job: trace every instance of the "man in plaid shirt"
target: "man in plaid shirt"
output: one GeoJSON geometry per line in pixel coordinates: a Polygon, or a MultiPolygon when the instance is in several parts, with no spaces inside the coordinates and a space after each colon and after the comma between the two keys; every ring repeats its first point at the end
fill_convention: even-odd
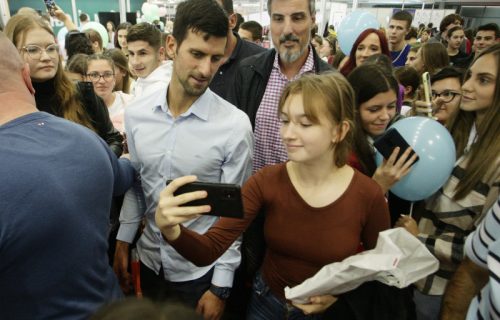
{"type": "Polygon", "coordinates": [[[228,96],[229,101],[247,113],[254,127],[255,147],[253,166],[254,173],[265,166],[283,162],[287,160],[287,154],[279,136],[280,123],[277,112],[278,103],[282,92],[287,84],[305,73],[313,72],[318,73],[332,68],[320,59],[310,44],[311,33],[315,20],[315,0],[268,0],[268,10],[271,22],[270,31],[273,42],[274,48],[262,53],[247,58],[242,61],[238,69],[234,85],[228,96]]]}

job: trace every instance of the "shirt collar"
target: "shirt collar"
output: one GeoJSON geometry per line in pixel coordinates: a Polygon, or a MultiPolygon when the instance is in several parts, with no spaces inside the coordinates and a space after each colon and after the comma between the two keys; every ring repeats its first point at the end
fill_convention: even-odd
{"type": "Polygon", "coordinates": [[[167,95],[168,85],[161,89],[163,90],[159,90],[154,93],[154,97],[152,100],[152,110],[155,111],[158,109],[160,109],[164,112],[168,111],[167,110],[166,95],[167,95]]]}
{"type": "MultiPolygon", "coordinates": [[[[307,72],[314,72],[314,58],[313,51],[310,44],[309,44],[308,49],[308,55],[306,60],[299,71],[299,73],[293,78],[295,79],[301,75],[307,72]]],[[[277,49],[276,52],[275,58],[273,64],[273,68],[277,69],[281,74],[281,71],[279,63],[279,53],[277,49]]]]}
{"type": "MultiPolygon", "coordinates": [[[[210,108],[212,103],[213,92],[208,87],[205,92],[199,97],[195,100],[191,106],[187,111],[180,115],[180,117],[188,117],[192,114],[202,120],[207,121],[209,116],[210,108]]],[[[168,105],[167,98],[168,87],[164,89],[155,101],[153,105],[153,111],[160,110],[165,113],[171,116],[168,105]]]]}

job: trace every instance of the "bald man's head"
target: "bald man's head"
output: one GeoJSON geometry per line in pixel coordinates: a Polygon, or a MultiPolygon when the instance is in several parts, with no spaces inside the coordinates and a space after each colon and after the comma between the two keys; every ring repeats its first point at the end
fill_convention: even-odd
{"type": "Polygon", "coordinates": [[[9,81],[0,81],[0,92],[11,88],[14,84],[19,86],[19,81],[23,79],[23,71],[26,67],[25,68],[25,64],[20,56],[18,51],[9,39],[0,31],[0,79],[9,79],[9,81]],[[5,87],[9,86],[9,88],[5,87]]]}
{"type": "Polygon", "coordinates": [[[23,62],[17,50],[7,37],[0,31],[0,80],[0,102],[0,126],[14,119],[33,112],[37,112],[34,96],[34,90],[31,82],[29,66],[23,62]]]}

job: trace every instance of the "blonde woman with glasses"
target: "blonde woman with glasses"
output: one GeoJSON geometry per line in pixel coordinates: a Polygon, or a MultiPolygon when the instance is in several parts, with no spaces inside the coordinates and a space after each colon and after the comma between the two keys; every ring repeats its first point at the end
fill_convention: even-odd
{"type": "Polygon", "coordinates": [[[121,155],[123,138],[113,126],[109,118],[108,112],[103,103],[95,94],[91,84],[86,82],[79,82],[75,85],[66,75],[62,66],[62,61],[53,31],[45,21],[38,17],[30,15],[15,15],[8,22],[5,28],[5,33],[17,48],[24,62],[29,64],[30,70],[30,75],[35,91],[35,99],[38,110],[52,114],[80,124],[96,132],[107,143],[117,156],[121,155]]]}

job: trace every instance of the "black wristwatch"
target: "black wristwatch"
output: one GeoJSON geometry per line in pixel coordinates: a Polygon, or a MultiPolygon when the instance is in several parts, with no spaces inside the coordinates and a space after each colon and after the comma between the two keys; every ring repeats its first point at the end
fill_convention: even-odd
{"type": "Polygon", "coordinates": [[[218,297],[223,300],[225,300],[229,297],[231,292],[231,288],[229,287],[219,287],[212,284],[209,289],[212,293],[218,297]]]}

